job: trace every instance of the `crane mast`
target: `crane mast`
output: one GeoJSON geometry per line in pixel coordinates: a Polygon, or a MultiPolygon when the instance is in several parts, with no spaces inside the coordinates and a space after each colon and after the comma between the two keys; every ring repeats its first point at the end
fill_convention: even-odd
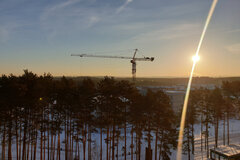
{"type": "Polygon", "coordinates": [[[132,64],[132,78],[134,82],[136,78],[136,62],[135,57],[138,50],[139,49],[135,49],[135,50],[132,60],[130,61],[132,64]]]}
{"type": "Polygon", "coordinates": [[[130,63],[132,63],[132,77],[134,82],[136,78],[136,61],[153,61],[154,59],[154,57],[150,57],[136,58],[136,55],[138,51],[138,49],[135,49],[133,56],[133,57],[116,56],[112,56],[100,55],[82,54],[71,54],[71,56],[87,57],[100,58],[111,58],[126,59],[130,59],[130,63]]]}

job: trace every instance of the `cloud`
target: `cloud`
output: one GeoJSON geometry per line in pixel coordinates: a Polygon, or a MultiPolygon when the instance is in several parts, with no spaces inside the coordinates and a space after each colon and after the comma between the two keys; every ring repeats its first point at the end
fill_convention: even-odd
{"type": "Polygon", "coordinates": [[[142,43],[148,42],[164,40],[170,40],[188,36],[197,34],[199,34],[195,32],[198,30],[200,35],[200,25],[195,23],[184,23],[180,24],[173,24],[170,26],[165,27],[160,29],[158,29],[143,33],[134,37],[133,36],[133,40],[139,42],[144,42],[142,43]]]}
{"type": "Polygon", "coordinates": [[[116,10],[116,13],[119,13],[125,9],[129,3],[130,3],[134,0],[126,0],[125,3],[116,10]]]}
{"type": "Polygon", "coordinates": [[[46,18],[52,14],[56,11],[62,9],[63,9],[68,6],[72,5],[80,1],[81,0],[68,0],[65,2],[63,2],[47,8],[46,9],[44,13],[41,18],[44,19],[46,18]]]}
{"type": "Polygon", "coordinates": [[[67,1],[56,4],[52,6],[46,7],[42,15],[40,16],[40,20],[43,21],[44,21],[52,17],[53,16],[57,16],[57,13],[62,10],[63,10],[69,6],[70,6],[78,2],[80,2],[80,0],[67,0],[67,1]]]}
{"type": "MultiPolygon", "coordinates": [[[[125,11],[129,4],[133,2],[133,0],[124,0],[122,5],[110,2],[99,2],[92,0],[91,4],[87,0],[65,0],[46,7],[44,11],[40,17],[40,24],[41,28],[48,38],[52,39],[60,35],[75,35],[82,32],[87,33],[90,28],[95,29],[90,32],[107,33],[111,36],[121,33],[123,33],[129,38],[137,34],[138,34],[140,38],[149,37],[152,39],[156,33],[161,35],[160,39],[170,39],[179,37],[184,36],[184,33],[178,32],[177,31],[178,28],[168,28],[167,24],[171,23],[176,21],[175,14],[179,15],[186,14],[193,12],[192,8],[190,4],[186,6],[181,4],[176,6],[168,6],[159,10],[158,14],[155,13],[155,9],[150,9],[148,6],[146,12],[142,12],[141,8],[145,8],[145,1],[141,4],[137,4],[133,6],[130,10],[125,11]],[[172,29],[172,33],[166,33],[163,31],[172,29]],[[172,18],[168,19],[169,15],[172,18]],[[161,27],[159,30],[159,25],[161,27]]],[[[178,18],[177,22],[181,21],[178,18]]]]}
{"type": "Polygon", "coordinates": [[[98,13],[98,10],[93,8],[87,7],[83,5],[79,4],[83,1],[81,0],[70,0],[63,2],[50,6],[46,7],[44,11],[40,17],[40,23],[43,30],[47,32],[48,38],[51,39],[60,34],[71,33],[84,29],[87,29],[91,27],[100,21],[101,19],[98,13]]]}
{"type": "Polygon", "coordinates": [[[240,54],[240,43],[235,44],[229,45],[225,47],[227,51],[228,51],[235,54],[240,54]]]}

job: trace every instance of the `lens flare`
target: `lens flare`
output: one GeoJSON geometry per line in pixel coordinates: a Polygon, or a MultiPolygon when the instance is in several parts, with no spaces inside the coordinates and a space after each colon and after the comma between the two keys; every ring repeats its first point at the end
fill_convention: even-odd
{"type": "Polygon", "coordinates": [[[195,62],[195,63],[199,61],[200,60],[200,56],[196,55],[192,57],[193,62],[195,62]]]}
{"type": "Polygon", "coordinates": [[[182,113],[180,127],[178,143],[177,160],[181,160],[182,158],[182,150],[183,138],[183,134],[185,126],[185,121],[187,109],[188,102],[190,91],[192,80],[193,75],[195,67],[198,58],[199,61],[199,53],[202,43],[203,40],[209,23],[210,21],[216,6],[218,0],[213,0],[213,2],[208,15],[203,31],[200,39],[196,53],[194,57],[195,57],[193,63],[191,73],[189,79],[187,88],[185,96],[183,108],[182,113]]]}

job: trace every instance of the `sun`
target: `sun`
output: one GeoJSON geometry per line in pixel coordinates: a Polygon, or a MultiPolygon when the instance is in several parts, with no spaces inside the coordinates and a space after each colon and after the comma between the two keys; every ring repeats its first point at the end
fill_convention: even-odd
{"type": "Polygon", "coordinates": [[[200,56],[196,55],[195,54],[192,58],[193,62],[195,63],[199,61],[200,60],[200,56]]]}

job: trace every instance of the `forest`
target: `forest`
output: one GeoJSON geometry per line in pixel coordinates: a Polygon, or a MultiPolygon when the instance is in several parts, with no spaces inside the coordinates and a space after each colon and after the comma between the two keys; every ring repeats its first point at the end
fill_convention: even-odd
{"type": "MultiPolygon", "coordinates": [[[[63,77],[56,79],[51,74],[37,75],[25,69],[23,74],[19,76],[11,75],[7,76],[3,74],[0,78],[0,125],[1,159],[15,160],[58,160],[62,159],[79,160],[92,160],[97,159],[104,160],[137,159],[135,160],[145,159],[166,160],[171,159],[172,152],[176,150],[178,137],[178,129],[180,121],[180,116],[174,112],[171,104],[171,100],[163,90],[154,92],[149,89],[146,94],[141,94],[137,88],[132,82],[124,80],[117,80],[112,77],[104,77],[96,83],[90,78],[85,78],[79,81],[69,78],[63,77]]],[[[188,155],[189,160],[194,153],[194,125],[200,124],[201,128],[201,148],[208,151],[209,127],[214,125],[215,141],[215,146],[218,147],[219,135],[222,134],[224,139],[224,144],[230,144],[229,127],[230,119],[236,119],[239,115],[239,105],[240,81],[224,81],[219,88],[217,86],[213,91],[205,88],[196,89],[191,91],[188,112],[186,120],[184,144],[184,154],[188,155]],[[224,132],[220,134],[218,130],[220,121],[224,122],[224,132]]]]}

